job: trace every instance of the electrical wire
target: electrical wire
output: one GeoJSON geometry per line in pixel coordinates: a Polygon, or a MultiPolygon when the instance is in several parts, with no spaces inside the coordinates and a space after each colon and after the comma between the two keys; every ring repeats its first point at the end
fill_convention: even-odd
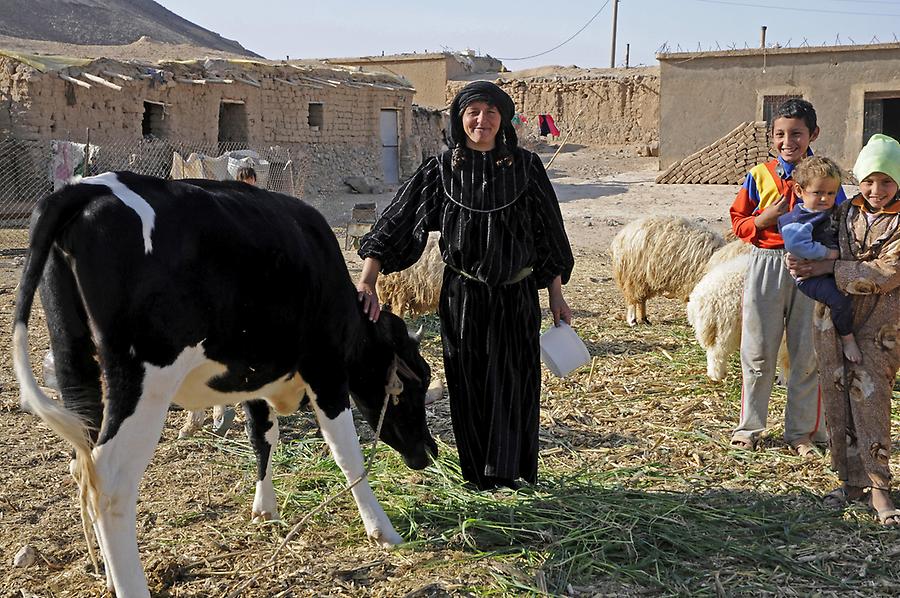
{"type": "Polygon", "coordinates": [[[729,6],[735,6],[759,8],[770,10],[781,10],[807,13],[812,12],[832,14],[851,15],[869,17],[873,17],[877,16],[884,17],[900,17],[900,14],[891,14],[854,11],[842,11],[838,10],[798,8],[783,6],[765,5],[740,2],[734,2],[723,0],[695,0],[693,1],[713,4],[717,4],[729,6]]]}
{"type": "Polygon", "coordinates": [[[603,5],[582,27],[566,40],[550,49],[530,56],[512,58],[496,57],[498,60],[507,61],[525,60],[542,56],[556,50],[566,44],[573,39],[588,27],[603,10],[608,4],[610,0],[606,0],[603,5]]]}

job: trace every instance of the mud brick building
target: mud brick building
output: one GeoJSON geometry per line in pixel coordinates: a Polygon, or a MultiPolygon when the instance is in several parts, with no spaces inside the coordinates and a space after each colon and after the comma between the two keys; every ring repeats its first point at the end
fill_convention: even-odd
{"type": "Polygon", "coordinates": [[[0,138],[30,141],[65,139],[83,142],[89,128],[91,144],[148,139],[216,146],[276,146],[290,152],[305,166],[308,193],[344,188],[341,182],[346,176],[371,176],[392,185],[410,175],[421,160],[421,143],[411,144],[414,89],[405,80],[388,73],[376,73],[306,61],[278,62],[225,59],[141,63],[107,60],[72,59],[0,52],[0,97],[6,110],[0,111],[0,138]]]}
{"type": "Polygon", "coordinates": [[[453,52],[440,53],[409,53],[396,55],[325,59],[328,63],[355,67],[362,70],[392,73],[405,78],[414,86],[416,91],[414,100],[418,105],[440,108],[446,107],[449,103],[445,98],[447,81],[478,73],[494,73],[500,71],[503,67],[500,61],[489,56],[477,56],[472,52],[459,53],[453,52]]]}
{"type": "Polygon", "coordinates": [[[814,145],[816,152],[833,158],[846,168],[852,165],[863,144],[876,132],[900,137],[900,43],[790,48],[774,48],[656,54],[660,64],[660,167],[666,168],[720,139],[742,122],[770,121],[776,107],[789,97],[801,97],[814,103],[822,133],[814,145]]]}

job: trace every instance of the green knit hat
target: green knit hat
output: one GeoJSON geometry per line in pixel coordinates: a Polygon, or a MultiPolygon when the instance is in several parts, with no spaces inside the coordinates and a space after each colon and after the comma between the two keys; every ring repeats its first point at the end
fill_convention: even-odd
{"type": "Polygon", "coordinates": [[[900,186],[900,142],[891,137],[881,134],[874,134],[860,152],[853,169],[853,173],[859,182],[873,173],[880,172],[889,176],[900,186]]]}

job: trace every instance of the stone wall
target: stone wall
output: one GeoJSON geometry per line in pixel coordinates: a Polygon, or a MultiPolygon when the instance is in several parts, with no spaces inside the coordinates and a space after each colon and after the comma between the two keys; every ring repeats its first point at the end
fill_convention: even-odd
{"type": "Polygon", "coordinates": [[[446,149],[444,137],[448,125],[448,117],[440,111],[420,106],[414,105],[412,112],[412,128],[409,145],[410,149],[408,158],[418,166],[423,160],[440,153],[446,149]]]}
{"type": "MultiPolygon", "coordinates": [[[[658,140],[659,97],[659,79],[656,69],[609,69],[603,74],[567,70],[566,75],[549,75],[520,78],[511,76],[493,80],[513,97],[517,110],[527,115],[530,134],[536,134],[538,114],[551,114],[563,137],[571,131],[568,142],[590,146],[628,145],[637,144],[646,145],[658,140]]],[[[447,88],[447,103],[470,81],[449,81],[447,88]]]]}

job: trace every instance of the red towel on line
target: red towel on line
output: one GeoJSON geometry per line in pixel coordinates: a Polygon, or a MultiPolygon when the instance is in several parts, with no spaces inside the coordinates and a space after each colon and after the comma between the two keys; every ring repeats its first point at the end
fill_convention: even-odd
{"type": "Polygon", "coordinates": [[[559,137],[560,133],[554,122],[553,117],[547,113],[542,115],[538,115],[539,120],[540,132],[542,136],[549,134],[555,137],[559,137]]]}

